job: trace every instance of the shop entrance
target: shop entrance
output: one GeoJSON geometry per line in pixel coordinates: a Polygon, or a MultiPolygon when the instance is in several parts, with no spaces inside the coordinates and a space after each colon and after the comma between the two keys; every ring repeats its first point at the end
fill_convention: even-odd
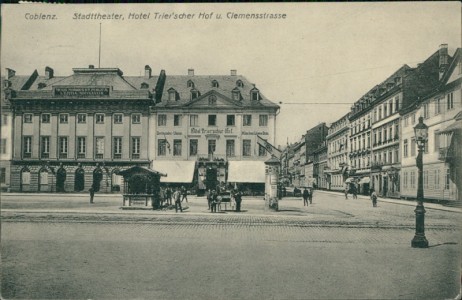
{"type": "Polygon", "coordinates": [[[206,189],[209,190],[207,189],[215,190],[217,185],[218,180],[216,179],[218,178],[217,173],[217,169],[212,167],[207,167],[206,172],[206,182],[205,180],[206,189]]]}

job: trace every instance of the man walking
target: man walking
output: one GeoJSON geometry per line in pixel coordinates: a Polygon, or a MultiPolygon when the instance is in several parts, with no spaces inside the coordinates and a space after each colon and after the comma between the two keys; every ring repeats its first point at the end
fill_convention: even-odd
{"type": "Polygon", "coordinates": [[[303,195],[304,206],[308,206],[309,193],[306,187],[305,186],[303,193],[303,194],[302,197],[303,195]]]}
{"type": "Polygon", "coordinates": [[[178,207],[182,213],[183,209],[182,211],[181,201],[182,203],[181,197],[181,193],[179,188],[177,188],[173,195],[173,197],[175,201],[175,208],[176,212],[178,212],[178,207]]]}
{"type": "Polygon", "coordinates": [[[93,199],[94,199],[95,192],[93,186],[89,189],[90,197],[90,204],[93,204],[94,203],[93,199]]]}
{"type": "Polygon", "coordinates": [[[188,203],[187,194],[187,189],[183,186],[182,185],[181,190],[182,197],[181,201],[186,200],[187,204],[188,203]]]}
{"type": "Polygon", "coordinates": [[[309,201],[311,205],[312,203],[314,191],[314,188],[310,188],[309,193],[309,201]]]}
{"type": "Polygon", "coordinates": [[[236,208],[236,212],[240,212],[241,210],[242,195],[240,191],[237,191],[236,195],[235,193],[236,208]]]}
{"type": "Polygon", "coordinates": [[[211,211],[212,213],[216,212],[217,209],[217,205],[218,199],[216,190],[212,190],[211,197],[211,211]]]}
{"type": "Polygon", "coordinates": [[[345,183],[345,191],[344,189],[345,196],[346,201],[348,198],[349,187],[349,183],[345,183]]]}

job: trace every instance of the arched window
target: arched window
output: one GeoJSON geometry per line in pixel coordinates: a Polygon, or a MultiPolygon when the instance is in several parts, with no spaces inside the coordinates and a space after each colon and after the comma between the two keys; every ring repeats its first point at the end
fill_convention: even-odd
{"type": "Polygon", "coordinates": [[[218,81],[217,80],[213,80],[212,83],[212,87],[217,88],[219,87],[218,81]]]}
{"type": "Polygon", "coordinates": [[[20,190],[23,191],[29,191],[30,189],[30,170],[26,167],[24,167],[21,171],[21,181],[20,190]]]}
{"type": "Polygon", "coordinates": [[[119,175],[119,169],[114,169],[112,172],[111,181],[112,179],[112,191],[121,191],[121,188],[123,184],[123,176],[119,175]]]}
{"type": "Polygon", "coordinates": [[[187,83],[187,87],[190,88],[194,88],[195,86],[193,81],[192,80],[188,80],[187,83]]]}
{"type": "Polygon", "coordinates": [[[254,87],[250,92],[251,100],[254,101],[258,101],[260,100],[260,96],[259,91],[258,89],[254,87]]]}
{"type": "Polygon", "coordinates": [[[242,88],[244,87],[244,85],[243,81],[239,79],[239,80],[236,81],[236,86],[242,88]]]}

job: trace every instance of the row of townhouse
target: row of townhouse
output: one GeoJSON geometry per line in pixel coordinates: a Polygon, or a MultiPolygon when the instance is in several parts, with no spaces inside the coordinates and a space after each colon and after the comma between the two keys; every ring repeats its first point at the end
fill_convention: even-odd
{"type": "Polygon", "coordinates": [[[271,157],[264,148],[257,143],[257,136],[274,144],[276,117],[279,107],[264,96],[255,85],[234,70],[228,75],[195,75],[193,69],[188,69],[188,75],[167,75],[163,69],[158,76],[153,75],[150,66],[145,66],[144,76],[125,76],[119,68],[96,68],[91,65],[87,68],[74,68],[71,76],[55,76],[52,68],[46,67],[44,75],[39,75],[37,71],[28,76],[16,75],[14,70],[7,69],[6,77],[2,77],[2,127],[0,179],[3,190],[18,191],[72,192],[86,191],[97,181],[102,192],[119,191],[123,186],[119,172],[135,165],[152,168],[169,176],[161,178],[167,184],[188,186],[203,191],[207,188],[212,188],[218,183],[238,183],[256,190],[264,190],[264,161],[271,157]]]}
{"type": "MultiPolygon", "coordinates": [[[[462,102],[461,89],[461,48],[456,49],[452,56],[448,53],[448,46],[444,43],[437,51],[416,67],[402,66],[382,82],[376,85],[369,90],[353,104],[350,111],[331,124],[323,142],[315,145],[317,149],[313,154],[313,166],[308,168],[316,181],[317,187],[340,191],[346,188],[345,182],[352,181],[356,183],[360,193],[368,195],[373,188],[380,196],[393,197],[415,198],[417,189],[417,169],[415,161],[417,154],[417,147],[414,136],[414,127],[421,116],[429,129],[429,135],[424,154],[424,193],[426,198],[438,200],[455,200],[461,198],[460,187],[462,183],[460,152],[460,139],[462,102]]],[[[305,136],[301,139],[308,145],[314,143],[305,136]]],[[[310,161],[307,155],[307,166],[310,161]]],[[[305,170],[305,177],[309,176],[305,170]]]]}

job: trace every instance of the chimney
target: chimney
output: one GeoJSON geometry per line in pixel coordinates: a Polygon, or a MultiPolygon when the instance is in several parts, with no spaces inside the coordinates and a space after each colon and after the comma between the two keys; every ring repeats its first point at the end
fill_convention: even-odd
{"type": "Polygon", "coordinates": [[[194,76],[194,69],[188,69],[188,75],[190,76],[194,76]]]}
{"type": "Polygon", "coordinates": [[[47,66],[45,69],[45,75],[46,79],[49,79],[53,78],[54,74],[54,70],[51,68],[47,66]]]}
{"type": "Polygon", "coordinates": [[[89,65],[89,69],[94,69],[94,65],[89,65]]]}
{"type": "Polygon", "coordinates": [[[7,74],[7,79],[9,79],[14,76],[15,76],[15,70],[8,68],[6,68],[7,74]]]}
{"type": "Polygon", "coordinates": [[[149,78],[148,79],[152,77],[152,70],[150,66],[148,65],[146,65],[145,68],[145,78],[149,78]]]}
{"type": "Polygon", "coordinates": [[[441,44],[439,50],[439,78],[441,79],[448,66],[448,45],[446,44],[441,44]]]}
{"type": "Polygon", "coordinates": [[[234,69],[230,71],[231,76],[236,76],[237,74],[237,70],[234,69]]]}

